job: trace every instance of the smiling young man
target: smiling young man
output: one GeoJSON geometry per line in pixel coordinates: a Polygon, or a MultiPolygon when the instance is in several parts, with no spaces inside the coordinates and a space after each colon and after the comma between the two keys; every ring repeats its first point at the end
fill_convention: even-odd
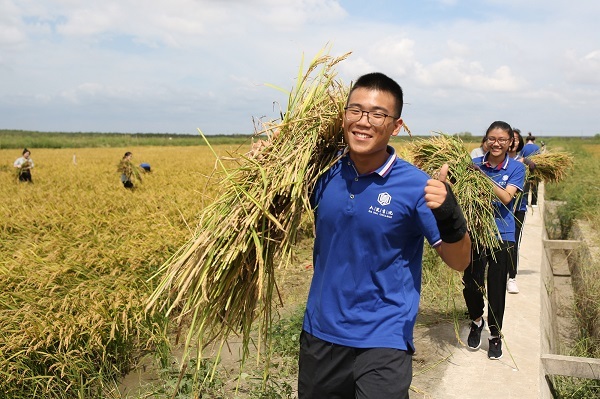
{"type": "Polygon", "coordinates": [[[432,179],[412,165],[396,156],[394,149],[388,145],[390,137],[398,134],[403,123],[401,117],[403,102],[402,89],[395,81],[379,72],[361,76],[351,89],[345,110],[343,126],[347,148],[342,158],[318,180],[311,198],[315,213],[314,274],[308,298],[300,342],[298,398],[407,398],[412,376],[413,330],[419,306],[423,247],[425,238],[451,268],[461,271],[468,266],[470,254],[470,240],[463,215],[445,180],[449,168],[444,164],[438,180],[432,179]]]}

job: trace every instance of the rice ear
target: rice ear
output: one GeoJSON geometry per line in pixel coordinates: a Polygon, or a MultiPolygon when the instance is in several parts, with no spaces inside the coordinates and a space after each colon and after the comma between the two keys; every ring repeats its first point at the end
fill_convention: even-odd
{"type": "Polygon", "coordinates": [[[494,216],[494,211],[491,205],[496,196],[493,190],[493,182],[479,171],[474,168],[472,160],[462,140],[457,136],[452,136],[438,132],[437,135],[429,138],[415,140],[408,146],[407,151],[414,164],[433,177],[445,163],[449,165],[448,179],[453,184],[453,191],[464,214],[471,239],[476,246],[494,249],[499,247],[499,233],[494,216]]]}
{"type": "MultiPolygon", "coordinates": [[[[268,121],[256,133],[275,132],[261,147],[259,154],[240,155],[238,167],[228,168],[216,157],[224,188],[223,195],[203,209],[197,233],[152,277],[160,280],[147,305],[149,312],[164,308],[169,313],[179,312],[178,320],[190,319],[185,351],[187,355],[193,342],[200,349],[210,342],[226,340],[230,334],[242,335],[243,362],[247,356],[253,324],[258,321],[259,337],[258,347],[269,344],[273,308],[276,304],[273,294],[277,292],[275,277],[276,267],[285,267],[289,264],[303,215],[309,211],[309,196],[318,178],[335,161],[342,141],[341,117],[349,88],[336,79],[335,66],[350,54],[334,58],[321,51],[311,62],[306,71],[300,67],[294,89],[290,92],[288,105],[281,121],[268,121]]],[[[262,353],[268,361],[270,351],[266,347],[262,353]]],[[[199,131],[209,146],[207,138],[199,131]]]]}
{"type": "Polygon", "coordinates": [[[566,152],[554,152],[546,151],[546,152],[534,155],[528,158],[536,165],[532,172],[528,167],[528,177],[541,181],[557,183],[563,180],[573,168],[574,162],[572,155],[566,152]]]}

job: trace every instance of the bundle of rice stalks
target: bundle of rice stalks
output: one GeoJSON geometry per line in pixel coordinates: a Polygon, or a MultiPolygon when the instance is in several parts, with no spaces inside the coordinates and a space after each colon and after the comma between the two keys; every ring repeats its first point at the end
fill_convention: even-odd
{"type": "Polygon", "coordinates": [[[275,269],[289,265],[303,214],[309,212],[309,194],[318,178],[337,158],[342,139],[342,116],[348,89],[335,79],[334,66],[349,55],[333,58],[320,52],[304,73],[300,67],[295,88],[289,94],[288,106],[281,122],[266,123],[258,135],[270,137],[260,149],[260,156],[243,156],[239,166],[228,170],[222,164],[224,193],[202,211],[197,232],[155,275],[160,281],[148,304],[148,310],[165,310],[167,314],[175,315],[179,323],[189,323],[184,356],[189,356],[190,345],[194,342],[199,358],[203,347],[214,341],[220,341],[222,346],[231,333],[242,336],[243,347],[242,362],[247,358],[252,324],[258,320],[258,358],[268,360],[268,355],[261,354],[261,348],[269,348],[273,300],[279,295],[275,282],[275,269]]]}
{"type": "Polygon", "coordinates": [[[128,159],[122,159],[118,166],[117,172],[123,175],[130,181],[134,184],[142,182],[141,172],[141,168],[136,165],[134,165],[132,161],[128,159]]]}
{"type": "Polygon", "coordinates": [[[21,177],[24,173],[28,172],[32,167],[32,163],[28,158],[21,166],[20,168],[15,168],[16,170],[16,177],[17,179],[21,177]]]}
{"type": "Polygon", "coordinates": [[[573,166],[574,161],[572,155],[566,152],[546,152],[530,156],[529,159],[534,162],[536,166],[528,175],[536,180],[548,182],[557,183],[563,180],[567,175],[569,171],[573,166]]]}
{"type": "Polygon", "coordinates": [[[446,162],[449,166],[448,180],[453,184],[453,191],[463,211],[471,238],[476,245],[488,248],[498,248],[497,238],[499,233],[494,218],[494,210],[491,204],[497,198],[493,190],[493,182],[473,166],[473,162],[462,141],[458,136],[440,134],[431,138],[416,140],[410,144],[409,151],[412,155],[413,163],[431,176],[435,176],[446,162]]]}
{"type": "Polygon", "coordinates": [[[411,148],[405,144],[401,144],[403,145],[394,145],[395,150],[398,157],[410,163],[414,163],[413,155],[415,155],[411,152],[411,148]]]}

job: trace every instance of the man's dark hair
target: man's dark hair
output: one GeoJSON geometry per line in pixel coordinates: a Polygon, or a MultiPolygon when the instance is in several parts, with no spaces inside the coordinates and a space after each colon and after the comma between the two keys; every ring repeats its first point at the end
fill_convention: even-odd
{"type": "Polygon", "coordinates": [[[396,110],[395,108],[396,115],[390,115],[393,117],[400,118],[403,106],[403,91],[399,84],[392,79],[382,73],[375,72],[373,73],[365,74],[358,78],[351,88],[349,95],[357,88],[363,88],[391,93],[394,98],[396,103],[396,110]]]}

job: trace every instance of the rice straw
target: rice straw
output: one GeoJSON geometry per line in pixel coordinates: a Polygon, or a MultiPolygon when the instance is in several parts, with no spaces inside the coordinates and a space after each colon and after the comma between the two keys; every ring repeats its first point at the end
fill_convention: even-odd
{"type": "Polygon", "coordinates": [[[459,137],[439,133],[438,135],[425,139],[418,139],[411,143],[408,150],[412,155],[413,163],[431,176],[435,176],[446,162],[449,166],[448,180],[452,183],[452,188],[457,200],[463,211],[471,239],[477,247],[483,247],[492,249],[499,247],[498,237],[499,233],[494,216],[494,209],[491,202],[498,199],[494,192],[493,183],[490,179],[474,167],[472,160],[462,141],[459,137]]]}
{"type": "Polygon", "coordinates": [[[275,269],[289,265],[303,215],[310,211],[309,195],[318,177],[337,159],[342,140],[342,116],[348,90],[342,83],[336,80],[335,65],[345,59],[349,53],[336,58],[325,55],[323,49],[311,62],[306,72],[300,67],[295,88],[290,92],[280,89],[289,95],[288,107],[281,121],[265,123],[257,137],[267,135],[270,139],[260,145],[259,156],[242,156],[238,166],[229,170],[219,161],[224,179],[221,183],[225,188],[222,196],[202,210],[197,233],[168,260],[154,277],[160,279],[158,286],[149,299],[147,310],[161,309],[174,316],[179,323],[189,323],[183,359],[188,356],[191,345],[195,342],[198,357],[206,345],[216,340],[223,342],[232,334],[242,335],[242,365],[247,356],[253,323],[258,320],[258,350],[257,363],[261,358],[261,349],[265,349],[263,357],[268,360],[273,303],[278,294],[275,279],[275,269]]]}

